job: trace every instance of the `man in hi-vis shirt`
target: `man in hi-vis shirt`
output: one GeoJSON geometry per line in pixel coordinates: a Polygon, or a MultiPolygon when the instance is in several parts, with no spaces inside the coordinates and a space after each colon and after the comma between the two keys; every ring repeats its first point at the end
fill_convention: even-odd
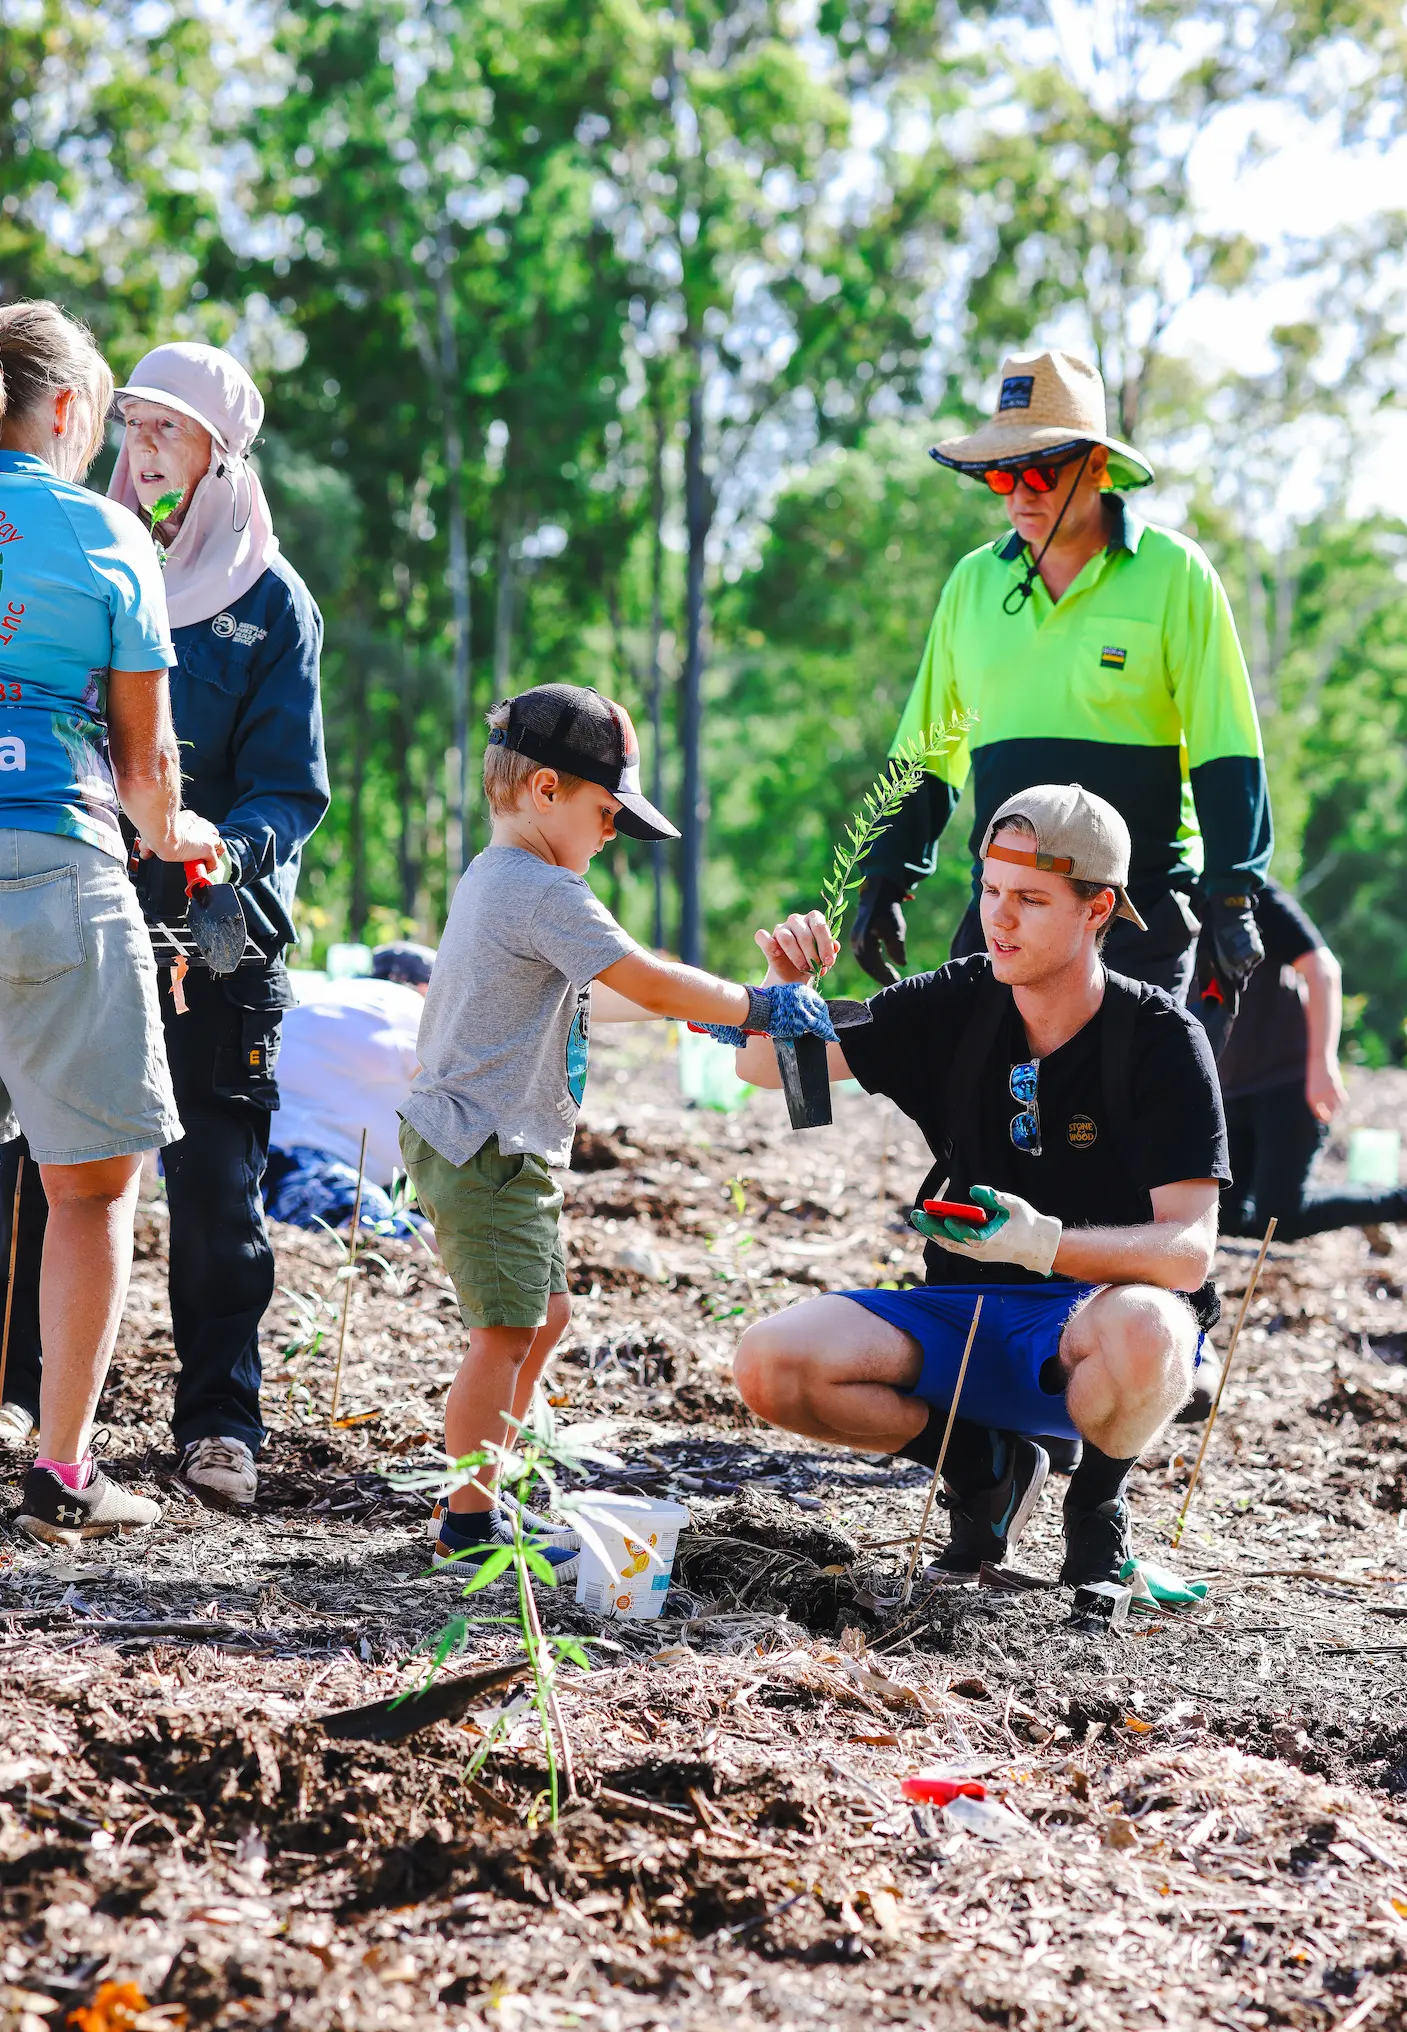
{"type": "MultiPolygon", "coordinates": [[[[1114,970],[1187,998],[1200,921],[1209,918],[1210,961],[1228,994],[1240,989],[1262,956],[1254,905],[1272,850],[1271,818],[1255,703],[1225,590],[1205,554],[1183,535],[1136,518],[1121,496],[1154,477],[1144,456],[1107,433],[1103,380],[1093,366],[1066,352],[1043,352],[1006,359],[996,413],[973,433],[938,445],[931,455],[943,465],[984,483],[1004,501],[1012,532],[962,558],[944,588],[895,745],[961,713],[971,720],[966,740],[941,757],[870,854],[851,940],[858,963],[876,980],[893,981],[905,956],[903,904],[936,864],[937,842],[971,769],[975,804],[971,844],[975,853],[993,813],[1013,794],[1041,782],[1078,783],[1113,804],[1129,825],[1133,852],[1129,896],[1146,929],[1122,919],[1107,940],[1106,959],[1114,970]]],[[[983,950],[975,900],[952,941],[954,958],[983,950]]]]}

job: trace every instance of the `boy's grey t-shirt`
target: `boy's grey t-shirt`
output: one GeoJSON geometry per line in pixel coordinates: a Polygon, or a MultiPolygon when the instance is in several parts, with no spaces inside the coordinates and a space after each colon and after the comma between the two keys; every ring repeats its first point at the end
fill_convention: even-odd
{"type": "Polygon", "coordinates": [[[579,875],[517,847],[489,846],[470,864],[457,887],[434,967],[417,1040],[421,1066],[403,1110],[404,1117],[441,1155],[454,1164],[466,1163],[492,1135],[504,1154],[536,1154],[554,1165],[567,1163],[586,1078],[589,1043],[590,984],[596,975],[638,947],[579,875]]]}

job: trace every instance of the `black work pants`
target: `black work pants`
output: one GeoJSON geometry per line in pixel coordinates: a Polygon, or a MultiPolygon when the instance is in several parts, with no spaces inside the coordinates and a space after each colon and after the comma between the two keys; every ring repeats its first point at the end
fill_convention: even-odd
{"type": "Polygon", "coordinates": [[[1225,1102],[1233,1183],[1221,1191],[1220,1230],[1223,1235],[1261,1236],[1272,1215],[1277,1220],[1276,1240],[1289,1242],[1326,1231],[1383,1222],[1407,1222],[1407,1191],[1348,1186],[1321,1191],[1308,1187],[1309,1170],[1330,1130],[1312,1114],[1299,1080],[1225,1102]]]}
{"type": "MultiPolygon", "coordinates": [[[[263,1217],[261,1183],[268,1150],[280,1014],[276,979],[252,969],[226,983],[193,968],[184,978],[185,1014],[176,1014],[167,970],[162,969],[160,1001],[174,1090],[185,1136],[162,1151],[169,1211],[169,1287],[174,1343],[179,1365],[172,1424],[177,1446],[215,1434],[240,1439],[257,1452],[266,1434],[258,1407],[261,1376],[258,1327],[274,1291],[274,1260],[263,1217]]],[[[40,1365],[38,1285],[47,1207],[37,1169],[25,1162],[5,1396],[38,1415],[40,1365]]],[[[8,1265],[11,1215],[21,1140],[0,1149],[0,1220],[4,1221],[0,1276],[8,1265]]]]}
{"type": "MultiPolygon", "coordinates": [[[[1194,971],[1199,923],[1180,892],[1169,891],[1147,912],[1147,930],[1141,932],[1126,919],[1115,918],[1102,952],[1111,971],[1165,990],[1185,1005],[1194,971]]],[[[953,938],[949,957],[956,959],[986,952],[978,905],[975,899],[968,907],[953,938]]]]}

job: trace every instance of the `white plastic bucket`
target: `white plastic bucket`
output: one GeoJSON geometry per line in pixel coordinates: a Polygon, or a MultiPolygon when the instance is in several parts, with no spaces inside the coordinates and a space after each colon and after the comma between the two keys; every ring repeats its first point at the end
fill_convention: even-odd
{"type": "Polygon", "coordinates": [[[593,1494],[582,1502],[588,1524],[610,1559],[607,1566],[583,1534],[575,1602],[597,1613],[627,1619],[653,1619],[661,1616],[668,1592],[679,1532],[689,1521],[689,1510],[676,1503],[623,1495],[593,1494]],[[644,1551],[647,1544],[655,1558],[644,1551]]]}

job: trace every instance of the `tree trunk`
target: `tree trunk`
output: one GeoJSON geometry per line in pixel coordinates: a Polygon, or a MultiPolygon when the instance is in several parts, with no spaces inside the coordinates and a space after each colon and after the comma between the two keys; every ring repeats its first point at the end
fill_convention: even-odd
{"type": "Polygon", "coordinates": [[[439,232],[435,277],[439,332],[440,394],[443,408],[449,525],[448,575],[452,606],[452,760],[446,830],[447,874],[451,888],[469,859],[469,814],[472,765],[469,736],[472,677],[471,606],[467,517],[464,494],[464,451],[458,416],[460,376],[448,271],[448,243],[442,227],[439,232]]]}
{"type": "MultiPolygon", "coordinates": [[[[663,397],[657,390],[654,408],[654,439],[651,478],[651,510],[652,536],[648,698],[652,737],[651,756],[651,798],[657,809],[663,809],[663,682],[661,657],[663,626],[663,575],[664,555],[663,526],[665,510],[664,463],[667,426],[663,397]]],[[[665,888],[667,863],[665,842],[655,842],[651,849],[653,894],[652,943],[657,951],[665,945],[665,888]]]]}
{"type": "Polygon", "coordinates": [[[416,916],[419,879],[414,830],[416,791],[411,766],[415,727],[415,686],[410,659],[402,644],[397,766],[397,793],[399,810],[398,865],[401,915],[410,920],[416,916]]]}
{"type": "Polygon", "coordinates": [[[368,687],[365,658],[354,650],[351,661],[353,678],[351,690],[352,726],[351,780],[348,801],[348,851],[350,867],[348,929],[352,941],[361,941],[368,914],[364,789],[368,754],[368,687]]]}
{"type": "Polygon", "coordinates": [[[707,795],[702,772],[702,691],[705,609],[705,547],[711,521],[711,493],[704,467],[704,393],[700,348],[694,344],[694,374],[689,396],[685,476],[685,502],[688,546],[686,588],[686,644],[681,707],[682,788],[681,793],[681,903],[680,951],[685,964],[703,965],[703,878],[707,795]]]}
{"type": "Polygon", "coordinates": [[[496,582],[493,656],[494,700],[507,696],[511,684],[512,646],[516,577],[513,553],[516,519],[516,505],[510,500],[505,503],[500,518],[496,549],[496,582]]]}

